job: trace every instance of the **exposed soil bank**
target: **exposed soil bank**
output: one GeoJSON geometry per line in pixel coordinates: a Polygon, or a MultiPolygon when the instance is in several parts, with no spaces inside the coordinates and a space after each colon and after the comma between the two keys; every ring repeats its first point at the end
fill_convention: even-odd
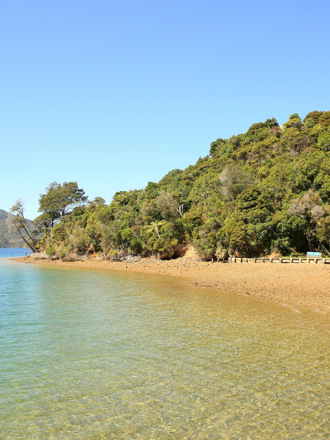
{"type": "Polygon", "coordinates": [[[288,305],[301,310],[311,310],[326,313],[330,312],[330,265],[302,264],[291,264],[261,263],[257,264],[245,263],[241,264],[229,263],[215,263],[201,262],[193,259],[183,258],[167,261],[162,261],[155,259],[143,259],[132,262],[114,262],[90,259],[84,261],[64,262],[60,260],[38,260],[30,257],[16,258],[17,261],[50,266],[117,271],[128,271],[142,273],[159,274],[184,278],[189,282],[202,287],[209,287],[238,294],[251,295],[265,298],[269,300],[288,305]]]}

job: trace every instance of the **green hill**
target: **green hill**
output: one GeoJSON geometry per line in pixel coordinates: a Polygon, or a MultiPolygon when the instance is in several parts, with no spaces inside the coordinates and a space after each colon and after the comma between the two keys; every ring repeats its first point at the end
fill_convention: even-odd
{"type": "Polygon", "coordinates": [[[188,244],[192,244],[203,260],[225,259],[230,255],[255,256],[277,252],[286,255],[302,254],[310,250],[320,250],[328,255],[330,248],[330,112],[312,111],[302,121],[298,114],[291,115],[288,121],[281,127],[274,118],[253,124],[246,133],[232,136],[228,139],[218,139],[211,144],[209,154],[184,170],[177,169],[170,172],[157,183],[149,182],[145,189],[116,193],[110,205],[105,205],[103,199],[99,198],[85,206],[76,207],[69,215],[63,216],[41,241],[41,245],[50,253],[57,253],[62,256],[70,254],[98,253],[110,258],[120,258],[127,255],[158,256],[162,258],[173,258],[181,254],[188,244]]]}

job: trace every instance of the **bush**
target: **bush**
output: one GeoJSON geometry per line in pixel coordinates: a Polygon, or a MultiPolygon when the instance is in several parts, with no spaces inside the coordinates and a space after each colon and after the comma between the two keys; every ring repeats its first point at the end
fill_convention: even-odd
{"type": "Polygon", "coordinates": [[[56,249],[54,245],[50,245],[46,247],[45,252],[47,255],[52,256],[56,254],[56,249]]]}

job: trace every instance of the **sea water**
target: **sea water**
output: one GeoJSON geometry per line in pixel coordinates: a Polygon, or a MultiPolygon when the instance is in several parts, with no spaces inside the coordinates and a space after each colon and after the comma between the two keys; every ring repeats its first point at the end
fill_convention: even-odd
{"type": "Polygon", "coordinates": [[[179,279],[166,277],[40,267],[16,262],[2,257],[0,267],[0,440],[193,439],[329,439],[328,404],[329,377],[328,372],[329,351],[326,316],[314,313],[304,313],[259,299],[234,295],[188,285],[179,279]]]}
{"type": "Polygon", "coordinates": [[[25,248],[0,248],[0,258],[8,258],[27,256],[31,254],[33,252],[29,249],[25,248]]]}

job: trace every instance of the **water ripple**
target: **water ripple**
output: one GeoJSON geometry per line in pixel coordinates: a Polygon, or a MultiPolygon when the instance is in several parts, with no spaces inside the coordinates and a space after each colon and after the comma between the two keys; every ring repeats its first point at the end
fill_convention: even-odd
{"type": "Polygon", "coordinates": [[[297,314],[286,307],[270,305],[263,301],[206,290],[155,277],[40,268],[0,262],[1,285],[0,290],[0,380],[1,440],[190,439],[329,439],[329,428],[327,416],[328,400],[328,336],[323,322],[313,314],[297,314]]]}

